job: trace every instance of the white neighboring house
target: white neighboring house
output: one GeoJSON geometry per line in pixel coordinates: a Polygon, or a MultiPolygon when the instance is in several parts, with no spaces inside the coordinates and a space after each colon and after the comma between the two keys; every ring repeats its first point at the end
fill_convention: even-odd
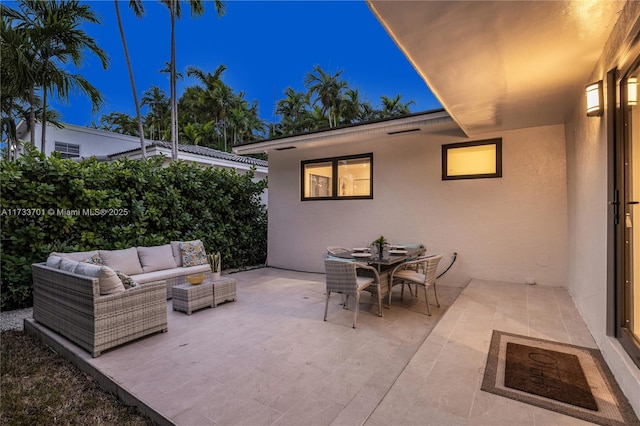
{"type": "MultiPolygon", "coordinates": [[[[47,125],[45,153],[50,156],[53,151],[60,152],[63,158],[87,159],[93,156],[102,161],[112,161],[125,157],[132,159],[141,159],[140,141],[138,137],[120,134],[86,127],[63,123],[63,129],[52,125],[47,125]]],[[[240,173],[245,173],[254,167],[254,180],[261,180],[266,178],[268,174],[268,162],[260,159],[238,155],[200,146],[180,144],[178,148],[178,156],[179,160],[220,168],[233,169],[240,173]]],[[[166,157],[165,163],[169,163],[171,156],[171,144],[167,142],[146,140],[146,152],[148,157],[162,155],[166,157]]],[[[17,135],[20,140],[30,141],[30,136],[25,122],[20,122],[17,127],[17,135]]],[[[36,124],[36,147],[40,147],[41,123],[36,124]]],[[[268,194],[268,189],[262,195],[262,203],[267,206],[268,194]]]]}

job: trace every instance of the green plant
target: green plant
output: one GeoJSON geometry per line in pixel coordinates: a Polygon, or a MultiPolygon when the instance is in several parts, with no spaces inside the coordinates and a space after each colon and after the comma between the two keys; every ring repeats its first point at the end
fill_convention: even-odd
{"type": "Polygon", "coordinates": [[[373,244],[374,244],[380,247],[385,246],[383,245],[387,244],[387,241],[384,236],[381,235],[378,239],[374,240],[373,244]]]}
{"type": "Polygon", "coordinates": [[[379,257],[382,259],[384,246],[388,243],[384,236],[381,235],[378,239],[374,240],[372,244],[376,246],[379,257]]]}
{"type": "Polygon", "coordinates": [[[56,155],[46,157],[29,145],[24,156],[14,162],[0,161],[0,230],[1,310],[31,306],[32,292],[31,264],[45,261],[52,251],[112,250],[131,247],[160,245],[175,241],[202,240],[208,253],[220,252],[220,262],[231,268],[240,268],[263,264],[266,258],[267,236],[267,220],[266,209],[259,199],[267,181],[253,182],[253,173],[238,174],[234,171],[204,167],[179,161],[163,167],[161,158],[155,157],[146,161],[122,160],[107,164],[93,159],[79,162],[63,159],[56,155]]]}
{"type": "Polygon", "coordinates": [[[213,272],[220,272],[220,265],[221,267],[220,256],[221,258],[220,252],[216,252],[215,254],[208,254],[207,257],[209,263],[213,272]]]}

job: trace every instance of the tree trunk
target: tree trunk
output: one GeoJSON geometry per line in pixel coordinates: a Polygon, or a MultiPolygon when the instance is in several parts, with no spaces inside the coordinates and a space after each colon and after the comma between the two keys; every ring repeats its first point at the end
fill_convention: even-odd
{"type": "Polygon", "coordinates": [[[146,161],[146,150],[142,120],[137,94],[134,77],[124,31],[121,20],[118,3],[118,0],[114,0],[118,24],[121,37],[130,80],[136,111],[136,115],[138,123],[138,129],[140,137],[141,149],[141,158],[146,161]]]}
{"type": "Polygon", "coordinates": [[[35,130],[36,125],[35,102],[35,87],[32,86],[30,90],[30,97],[31,109],[29,113],[29,124],[31,137],[29,142],[34,146],[36,146],[36,128],[35,130]]]}
{"type": "Polygon", "coordinates": [[[171,117],[171,131],[172,153],[172,161],[177,161],[178,157],[178,137],[177,108],[176,79],[177,79],[176,72],[175,36],[175,19],[177,11],[176,10],[176,0],[171,0],[171,54],[170,65],[171,117]]]}
{"type": "Polygon", "coordinates": [[[46,144],[46,131],[47,121],[46,117],[47,99],[47,92],[46,87],[43,83],[44,90],[43,91],[42,119],[41,117],[41,152],[46,155],[46,150],[45,152],[46,144]]]}

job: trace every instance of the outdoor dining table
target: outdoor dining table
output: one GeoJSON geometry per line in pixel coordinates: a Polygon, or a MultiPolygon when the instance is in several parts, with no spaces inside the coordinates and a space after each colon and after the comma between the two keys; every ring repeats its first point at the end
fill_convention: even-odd
{"type": "MultiPolygon", "coordinates": [[[[380,277],[380,290],[383,296],[388,293],[392,287],[391,282],[391,272],[395,266],[405,261],[422,255],[426,252],[426,248],[408,248],[404,250],[392,250],[385,248],[381,256],[375,253],[370,253],[368,257],[365,252],[352,250],[332,255],[334,257],[342,258],[352,260],[370,265],[375,266],[380,277]],[[382,283],[386,281],[386,286],[382,283]],[[386,275],[386,280],[383,279],[386,275]]],[[[361,270],[365,274],[371,271],[361,270]]]]}

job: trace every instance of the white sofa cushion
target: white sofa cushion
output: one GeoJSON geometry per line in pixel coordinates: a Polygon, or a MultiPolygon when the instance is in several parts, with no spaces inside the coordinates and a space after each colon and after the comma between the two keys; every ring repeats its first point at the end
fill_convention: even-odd
{"type": "Polygon", "coordinates": [[[187,267],[201,265],[208,263],[206,254],[203,243],[199,240],[179,243],[182,257],[182,266],[187,267]]]}
{"type": "Polygon", "coordinates": [[[99,279],[100,293],[102,295],[118,293],[126,290],[123,283],[114,270],[106,266],[101,266],[83,262],[79,262],[76,267],[74,273],[81,275],[99,279]]]}
{"type": "Polygon", "coordinates": [[[206,272],[211,272],[211,269],[208,263],[207,264],[190,267],[181,267],[151,272],[131,276],[136,282],[140,284],[172,278],[179,276],[187,275],[206,272]]]}
{"type": "Polygon", "coordinates": [[[172,248],[170,244],[152,247],[137,247],[138,256],[142,267],[143,273],[151,272],[161,270],[176,268],[177,266],[176,262],[174,258],[172,248]]]}
{"type": "Polygon", "coordinates": [[[62,258],[60,264],[59,269],[68,272],[73,273],[79,263],[78,261],[73,260],[66,258],[62,258]]]}
{"type": "Polygon", "coordinates": [[[172,250],[174,259],[177,267],[182,267],[182,256],[180,246],[181,241],[171,241],[170,243],[172,250]]]}
{"type": "Polygon", "coordinates": [[[80,252],[64,253],[60,253],[52,252],[50,255],[58,256],[64,258],[80,262],[99,253],[99,251],[95,250],[91,251],[80,252]]]}
{"type": "Polygon", "coordinates": [[[51,254],[48,258],[46,264],[46,266],[53,268],[58,269],[60,268],[60,264],[62,260],[62,257],[51,254]]]}
{"type": "Polygon", "coordinates": [[[138,257],[137,248],[133,247],[128,249],[108,251],[106,250],[100,250],[99,253],[103,263],[111,269],[120,271],[128,275],[143,274],[143,270],[138,257]]]}

